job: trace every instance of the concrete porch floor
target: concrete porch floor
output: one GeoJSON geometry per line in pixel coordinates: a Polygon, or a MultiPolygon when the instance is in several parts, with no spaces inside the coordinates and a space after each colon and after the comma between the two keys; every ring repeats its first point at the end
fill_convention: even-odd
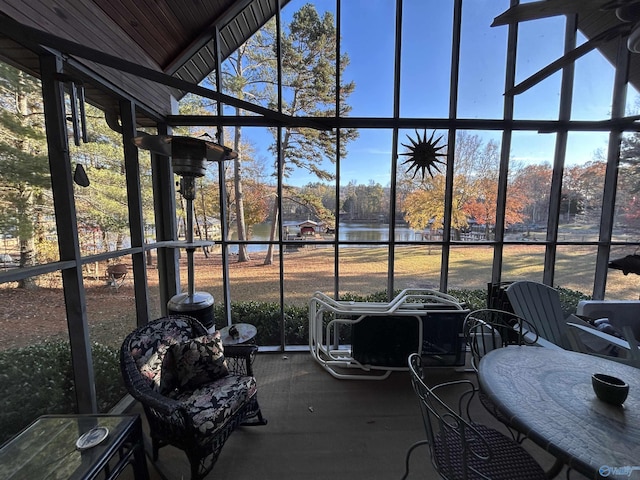
{"type": "MultiPolygon", "coordinates": [[[[320,367],[308,353],[260,353],[256,359],[254,366],[261,409],[269,424],[261,427],[241,427],[233,433],[225,445],[217,463],[207,478],[228,480],[257,478],[268,480],[284,480],[346,478],[353,480],[383,480],[400,479],[404,472],[406,450],[415,442],[425,438],[418,402],[412,389],[408,372],[394,372],[388,379],[380,381],[337,380],[320,367]]],[[[183,452],[169,446],[161,449],[157,463],[148,462],[151,480],[190,479],[189,463],[183,452]]],[[[412,454],[409,479],[439,479],[431,465],[427,446],[421,446],[412,454]]],[[[450,368],[433,368],[428,371],[427,383],[436,384],[456,379],[467,378],[475,381],[475,374],[450,368]]],[[[472,414],[474,421],[505,430],[476,400],[472,414]]],[[[534,444],[525,441],[525,446],[545,469],[553,465],[553,458],[534,444]]],[[[575,472],[570,473],[573,480],[585,478],[575,472]]],[[[137,404],[133,411],[141,413],[146,427],[142,410],[137,404]]],[[[565,478],[564,470],[557,478],[565,478]]]]}

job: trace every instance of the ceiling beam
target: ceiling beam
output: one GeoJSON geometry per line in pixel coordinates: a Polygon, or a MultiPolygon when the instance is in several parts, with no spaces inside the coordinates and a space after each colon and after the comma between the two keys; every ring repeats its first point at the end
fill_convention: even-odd
{"type": "Polygon", "coordinates": [[[602,0],[565,0],[561,1],[557,0],[553,1],[542,0],[528,3],[524,3],[513,6],[495,18],[491,26],[493,27],[554,16],[572,14],[588,8],[597,8],[597,4],[602,0]]]}
{"type": "Polygon", "coordinates": [[[596,48],[600,45],[621,36],[628,35],[632,25],[624,24],[619,24],[597,35],[564,55],[521,82],[505,93],[506,96],[513,96],[524,92],[561,69],[573,63],[578,59],[596,48]]]}
{"type": "MultiPolygon", "coordinates": [[[[574,120],[570,121],[550,120],[520,120],[433,118],[405,118],[343,117],[339,118],[331,117],[324,118],[296,116],[291,118],[290,127],[306,127],[310,121],[322,121],[325,129],[344,128],[379,128],[422,129],[457,129],[502,130],[506,129],[517,130],[532,130],[541,133],[552,133],[560,131],[609,131],[613,128],[623,131],[640,131],[640,116],[632,116],[613,119],[597,120],[574,120]]],[[[166,117],[167,124],[174,127],[179,126],[255,126],[270,127],[274,125],[267,118],[256,116],[229,116],[203,115],[170,115],[166,117]]]]}
{"type": "MultiPolygon", "coordinates": [[[[148,68],[56,36],[20,23],[3,14],[0,24],[0,33],[5,35],[28,48],[36,49],[40,46],[48,47],[61,53],[78,57],[164,85],[188,92],[261,115],[280,125],[300,124],[300,120],[294,117],[271,110],[200,86],[171,76],[159,71],[148,68]]],[[[313,119],[303,126],[326,131],[327,126],[313,119]]]]}

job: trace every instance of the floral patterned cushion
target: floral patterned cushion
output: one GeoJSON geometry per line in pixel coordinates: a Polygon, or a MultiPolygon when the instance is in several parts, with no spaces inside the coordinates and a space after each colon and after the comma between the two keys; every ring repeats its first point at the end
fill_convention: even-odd
{"type": "Polygon", "coordinates": [[[181,391],[192,390],[228,375],[228,370],[225,360],[223,348],[219,332],[215,332],[213,335],[197,337],[183,342],[171,344],[162,364],[162,377],[160,385],[160,392],[166,393],[176,388],[181,391]]]}
{"type": "Polygon", "coordinates": [[[190,392],[174,391],[170,396],[183,404],[196,429],[206,438],[218,429],[244,405],[254,396],[257,390],[255,378],[247,376],[228,375],[190,392]]]}
{"type": "Polygon", "coordinates": [[[168,345],[160,345],[157,351],[151,354],[148,358],[146,362],[139,367],[141,373],[150,383],[151,388],[157,391],[161,391],[162,377],[162,363],[168,349],[168,345]]]}
{"type": "Polygon", "coordinates": [[[131,339],[129,346],[132,355],[142,375],[148,379],[150,387],[157,391],[163,390],[162,369],[162,364],[170,345],[187,340],[193,336],[190,324],[180,317],[169,317],[162,320],[149,323],[146,327],[142,328],[136,336],[131,339]]]}
{"type": "Polygon", "coordinates": [[[132,339],[129,345],[131,353],[139,368],[147,362],[153,354],[158,351],[158,345],[165,345],[186,340],[193,337],[191,326],[184,319],[168,317],[160,321],[155,321],[150,323],[139,331],[135,338],[132,339]]]}

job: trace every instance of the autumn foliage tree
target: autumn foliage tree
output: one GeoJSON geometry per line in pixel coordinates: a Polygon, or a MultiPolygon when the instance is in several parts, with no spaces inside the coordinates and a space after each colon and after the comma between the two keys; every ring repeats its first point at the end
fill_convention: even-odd
{"type": "Polygon", "coordinates": [[[245,221],[250,234],[251,230],[251,226],[263,222],[268,218],[269,210],[269,198],[273,198],[271,190],[268,186],[262,183],[251,180],[245,180],[244,185],[244,211],[245,221]]]}
{"type": "Polygon", "coordinates": [[[562,208],[561,215],[565,218],[561,218],[566,224],[581,219],[587,222],[599,221],[603,197],[606,162],[602,161],[592,161],[582,165],[574,165],[566,167],[563,176],[562,199],[562,208]]]}
{"type": "MultiPolygon", "coordinates": [[[[485,225],[487,234],[496,221],[499,162],[499,146],[494,140],[484,143],[478,135],[472,135],[461,131],[456,138],[456,153],[454,159],[454,173],[452,199],[451,226],[454,236],[458,237],[460,232],[468,227],[471,220],[480,225],[485,225]]],[[[428,176],[420,181],[404,200],[403,207],[405,219],[413,229],[420,230],[428,227],[433,230],[441,229],[444,225],[445,178],[443,174],[437,174],[432,178],[428,176]]],[[[524,197],[515,189],[507,205],[506,214],[506,224],[522,221],[521,211],[524,206],[524,197]]]]}
{"type": "Polygon", "coordinates": [[[523,218],[527,219],[529,224],[541,222],[546,222],[548,211],[550,188],[551,184],[552,170],[549,163],[542,164],[527,165],[514,174],[514,178],[512,184],[507,193],[507,204],[509,204],[513,195],[524,196],[526,199],[522,209],[523,218]]]}
{"type": "Polygon", "coordinates": [[[636,133],[624,135],[621,143],[618,188],[616,199],[617,209],[619,213],[620,220],[625,224],[631,226],[640,226],[640,220],[638,210],[638,206],[640,206],[640,133],[636,133]]]}
{"type": "MultiPolygon", "coordinates": [[[[421,188],[417,189],[406,196],[404,203],[404,209],[405,219],[411,228],[415,230],[423,230],[428,228],[433,231],[444,228],[444,211],[445,177],[443,174],[438,174],[422,184],[421,188]]],[[[466,213],[463,208],[467,198],[463,194],[453,195],[453,203],[451,223],[452,228],[456,230],[460,230],[468,226],[468,218],[466,213]]]]}

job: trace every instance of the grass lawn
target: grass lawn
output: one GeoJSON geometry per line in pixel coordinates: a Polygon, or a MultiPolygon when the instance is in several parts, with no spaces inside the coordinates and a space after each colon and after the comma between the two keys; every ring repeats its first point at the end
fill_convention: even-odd
{"type": "MultiPolygon", "coordinates": [[[[333,247],[314,248],[301,248],[296,252],[283,254],[283,263],[286,303],[305,304],[316,289],[332,295],[334,274],[333,247]]],[[[376,247],[372,248],[342,248],[339,253],[340,294],[353,293],[366,295],[387,289],[388,249],[376,247]]],[[[279,301],[279,257],[275,256],[273,265],[263,265],[264,253],[253,253],[250,262],[229,264],[232,300],[279,301]]],[[[439,288],[440,281],[441,249],[433,246],[403,246],[396,249],[394,269],[394,288],[439,288]]],[[[488,246],[466,245],[451,248],[449,263],[449,289],[486,289],[491,276],[494,249],[488,246]]],[[[580,291],[588,295],[592,293],[595,270],[595,247],[571,247],[558,248],[554,286],[580,291]]],[[[528,280],[543,281],[544,245],[515,245],[505,246],[502,281],[528,280]]],[[[216,299],[222,299],[222,277],[219,266],[221,262],[218,254],[205,259],[202,254],[196,254],[196,288],[211,292],[216,299]]],[[[624,275],[620,272],[610,270],[607,287],[607,299],[637,299],[640,291],[640,275],[624,275]]],[[[186,279],[186,269],[182,275],[186,279]]]]}

